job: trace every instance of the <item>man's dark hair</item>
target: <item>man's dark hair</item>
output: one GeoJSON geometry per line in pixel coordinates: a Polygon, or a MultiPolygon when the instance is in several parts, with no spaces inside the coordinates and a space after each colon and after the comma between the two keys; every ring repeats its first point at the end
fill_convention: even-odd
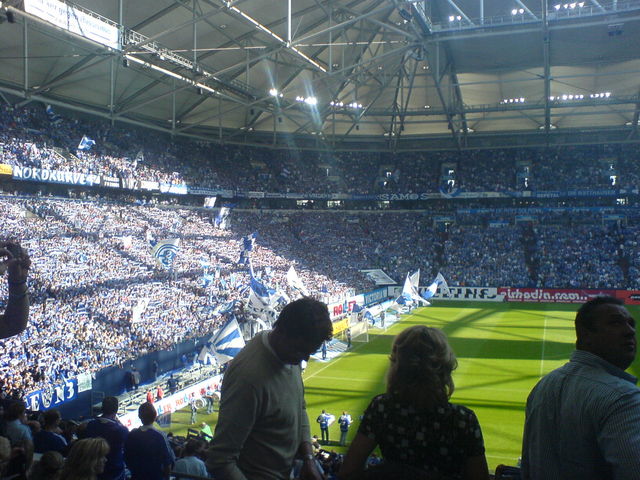
{"type": "Polygon", "coordinates": [[[102,404],[102,415],[112,415],[117,414],[119,407],[119,403],[117,398],[113,396],[108,396],[103,399],[102,404]]]}
{"type": "Polygon", "coordinates": [[[184,453],[185,456],[195,456],[202,449],[203,445],[203,441],[197,438],[190,438],[187,442],[185,446],[184,453]]]}
{"type": "Polygon", "coordinates": [[[144,402],[146,403],[141,404],[138,410],[138,416],[141,421],[144,425],[151,425],[156,420],[157,416],[157,412],[153,404],[149,402],[144,402]]]}
{"type": "Polygon", "coordinates": [[[320,342],[331,339],[333,329],[328,309],[326,304],[320,301],[310,297],[304,297],[287,304],[279,315],[277,320],[274,325],[274,329],[281,330],[287,337],[296,338],[303,338],[312,341],[320,342]]]}
{"type": "Polygon", "coordinates": [[[5,411],[5,419],[8,421],[16,420],[26,411],[26,407],[23,401],[12,401],[8,407],[5,411]]]}
{"type": "Polygon", "coordinates": [[[60,412],[56,409],[52,409],[45,411],[43,414],[43,418],[44,426],[47,427],[51,426],[55,426],[61,418],[61,416],[60,412]]]}
{"type": "Polygon", "coordinates": [[[597,296],[588,301],[581,306],[576,314],[575,323],[576,332],[581,328],[585,328],[591,331],[595,331],[594,323],[597,309],[602,305],[624,305],[624,302],[620,299],[609,296],[597,296]]]}

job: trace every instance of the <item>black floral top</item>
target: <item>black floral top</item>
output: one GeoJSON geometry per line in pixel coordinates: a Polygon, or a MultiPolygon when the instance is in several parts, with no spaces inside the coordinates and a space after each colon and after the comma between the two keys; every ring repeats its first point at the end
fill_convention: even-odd
{"type": "Polygon", "coordinates": [[[366,411],[358,431],[377,442],[385,460],[412,466],[433,474],[453,479],[462,478],[465,460],[470,457],[484,455],[484,445],[480,425],[473,411],[463,406],[449,403],[433,410],[422,409],[402,404],[386,393],[373,398],[366,411]]]}

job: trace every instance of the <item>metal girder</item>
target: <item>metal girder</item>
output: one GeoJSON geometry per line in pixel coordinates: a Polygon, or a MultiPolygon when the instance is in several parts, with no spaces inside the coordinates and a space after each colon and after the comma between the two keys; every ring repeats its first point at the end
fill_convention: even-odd
{"type": "Polygon", "coordinates": [[[115,116],[117,118],[123,115],[132,111],[137,110],[145,106],[155,102],[170,95],[171,95],[189,88],[194,88],[190,85],[182,85],[178,87],[171,87],[169,91],[164,92],[158,95],[154,96],[139,103],[130,106],[122,110],[118,110],[115,116]]]}
{"type": "MultiPolygon", "coordinates": [[[[226,115],[234,111],[240,107],[234,107],[223,112],[217,113],[207,117],[200,121],[199,124],[214,119],[220,115],[226,115]]],[[[245,61],[223,70],[220,72],[224,72],[233,68],[238,70],[234,75],[239,75],[243,73],[247,66],[247,62],[245,61]]],[[[262,55],[257,59],[251,59],[248,64],[253,64],[259,60],[280,51],[284,50],[279,46],[267,55],[262,55]]],[[[265,95],[265,97],[256,102],[250,103],[247,107],[253,106],[265,101],[271,101],[271,97],[265,95]]],[[[316,22],[305,29],[305,31],[311,31],[325,20],[321,20],[320,22],[316,22]]],[[[352,8],[366,0],[354,0],[348,6],[348,8],[352,8]]],[[[333,71],[319,78],[323,79],[329,78],[335,75],[337,71],[333,71]]],[[[284,111],[298,105],[293,103],[287,107],[278,111],[278,113],[283,113],[284,111]]],[[[198,124],[191,126],[186,126],[182,127],[182,131],[194,127],[198,124]]],[[[323,46],[314,54],[317,55],[327,47],[323,46]]],[[[292,76],[289,81],[291,81],[296,77],[292,76]]],[[[295,75],[299,74],[299,70],[295,75]]],[[[345,69],[339,70],[344,71],[345,69]]]]}
{"type": "Polygon", "coordinates": [[[515,0],[518,5],[522,8],[525,9],[523,10],[534,19],[536,20],[540,20],[539,19],[521,0],[515,0]]]}
{"type": "Polygon", "coordinates": [[[550,64],[550,37],[548,17],[548,0],[542,0],[543,12],[542,24],[543,42],[543,64],[544,72],[543,76],[544,86],[544,131],[548,137],[551,127],[550,94],[551,94],[550,81],[551,83],[550,64]]]}
{"type": "MultiPolygon", "coordinates": [[[[371,44],[371,43],[380,30],[378,29],[372,33],[366,45],[362,47],[360,52],[356,58],[355,64],[350,67],[352,70],[356,68],[360,60],[371,44]]],[[[295,79],[302,69],[299,70],[290,75],[286,82],[279,88],[282,90],[295,79]]],[[[337,98],[348,82],[348,76],[336,90],[335,97],[337,98]]],[[[331,113],[328,109],[324,109],[320,114],[322,124],[326,123],[326,118],[331,113]]],[[[338,38],[342,35],[347,36],[349,30],[345,29],[340,32],[338,38]]],[[[315,54],[316,56],[329,46],[324,46],[315,54]]],[[[350,11],[350,7],[360,2],[354,2],[346,9],[350,11]]],[[[303,126],[304,130],[310,122],[308,122],[303,126]]],[[[329,34],[331,37],[332,33],[329,34]]],[[[257,115],[255,121],[258,117],[257,115]]]]}
{"type": "MultiPolygon", "coordinates": [[[[400,113],[400,128],[394,139],[394,144],[397,146],[400,137],[404,129],[406,114],[410,100],[413,90],[413,86],[418,66],[418,61],[414,61],[413,69],[409,81],[406,98],[404,104],[400,113]]],[[[406,60],[405,65],[406,67],[406,60]]]]}
{"type": "MultiPolygon", "coordinates": [[[[347,68],[343,68],[342,70],[352,70],[349,76],[345,77],[345,80],[359,73],[354,71],[355,69],[362,66],[379,61],[383,58],[395,54],[403,53],[411,47],[406,46],[377,56],[375,56],[371,59],[363,62],[359,59],[358,63],[347,68]]],[[[365,115],[368,109],[382,94],[390,82],[390,80],[385,84],[381,81],[378,94],[376,96],[374,101],[369,103],[369,106],[363,110],[357,118],[358,119],[365,115]]],[[[327,114],[328,107],[321,112],[321,117],[327,114]]],[[[390,79],[395,78],[395,75],[389,75],[390,79]]],[[[337,71],[331,73],[329,76],[336,74],[337,71]]],[[[345,135],[347,135],[352,129],[351,127],[345,135]]],[[[356,125],[358,120],[356,120],[352,127],[356,125]]],[[[307,125],[311,122],[308,122],[304,125],[307,125]]],[[[367,50],[364,48],[363,53],[367,50]]]]}
{"type": "Polygon", "coordinates": [[[428,62],[431,67],[429,70],[434,81],[437,93],[447,119],[448,128],[450,129],[453,139],[457,147],[461,150],[462,144],[460,134],[464,127],[463,120],[463,112],[456,111],[457,105],[453,106],[449,103],[445,95],[441,81],[447,73],[445,72],[450,68],[452,59],[445,57],[445,68],[441,76],[440,67],[440,51],[439,44],[436,43],[435,62],[431,53],[427,51],[428,62]]]}
{"type": "Polygon", "coordinates": [[[344,29],[349,26],[367,18],[373,16],[386,13],[389,11],[394,9],[393,5],[387,6],[372,10],[366,13],[348,20],[319,31],[307,35],[296,40],[293,44],[294,46],[306,43],[309,39],[337,30],[344,29]]]}
{"type": "Polygon", "coordinates": [[[465,13],[453,0],[447,0],[448,4],[453,7],[456,12],[460,14],[461,17],[465,19],[466,22],[471,25],[475,25],[475,24],[465,13]]]}
{"type": "Polygon", "coordinates": [[[389,75],[387,80],[385,84],[381,85],[375,97],[369,104],[353,122],[351,126],[342,136],[342,140],[346,139],[358,123],[359,119],[366,115],[370,109],[373,104],[380,98],[388,86],[392,81],[394,77],[393,75],[389,75]]]}

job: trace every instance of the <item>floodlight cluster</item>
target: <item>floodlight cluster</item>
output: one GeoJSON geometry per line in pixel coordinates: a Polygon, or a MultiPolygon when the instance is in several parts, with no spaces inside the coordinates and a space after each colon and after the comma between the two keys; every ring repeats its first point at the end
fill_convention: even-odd
{"type": "Polygon", "coordinates": [[[460,21],[462,20],[462,17],[459,15],[451,15],[448,17],[449,21],[449,22],[460,21]]]}
{"type": "Polygon", "coordinates": [[[524,14],[524,9],[522,8],[514,8],[513,10],[512,8],[511,14],[514,16],[520,14],[520,15],[524,14]]]}
{"type": "Polygon", "coordinates": [[[584,7],[585,3],[586,2],[571,2],[573,3],[556,4],[555,3],[554,8],[557,12],[561,9],[568,10],[572,10],[576,8],[580,8],[584,7]]]}
{"type": "MultiPolygon", "coordinates": [[[[553,95],[549,97],[549,101],[570,101],[583,100],[587,97],[583,94],[562,94],[555,96],[553,95]]],[[[593,93],[588,95],[588,98],[594,99],[603,98],[608,98],[611,96],[611,92],[600,92],[598,93],[593,93]]]]}
{"type": "Polygon", "coordinates": [[[518,97],[516,98],[508,98],[501,100],[500,104],[508,104],[521,103],[525,103],[526,99],[525,97],[518,97]]]}
{"type": "Polygon", "coordinates": [[[310,106],[314,106],[317,105],[317,98],[312,96],[309,97],[297,96],[296,99],[297,102],[304,103],[310,106]]]}
{"type": "Polygon", "coordinates": [[[271,88],[269,91],[270,96],[282,98],[283,97],[283,93],[279,92],[276,88],[271,88]]]}
{"type": "Polygon", "coordinates": [[[362,109],[363,105],[355,101],[347,104],[341,101],[331,101],[329,104],[331,107],[339,109],[340,108],[362,109]]]}

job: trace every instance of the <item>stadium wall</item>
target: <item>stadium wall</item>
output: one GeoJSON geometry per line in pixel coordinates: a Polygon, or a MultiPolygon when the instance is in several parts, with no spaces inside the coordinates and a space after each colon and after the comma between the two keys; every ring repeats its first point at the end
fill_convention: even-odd
{"type": "MultiPolygon", "coordinates": [[[[640,305],[640,290],[587,289],[555,289],[508,287],[456,287],[449,286],[450,294],[446,295],[439,288],[433,299],[438,300],[503,302],[561,303],[581,304],[596,296],[610,296],[622,299],[626,305],[640,305]]],[[[402,291],[402,286],[389,287],[389,297],[398,297],[402,291]]],[[[424,292],[428,287],[419,287],[420,293],[424,292]]]]}
{"type": "Polygon", "coordinates": [[[105,395],[118,395],[123,393],[127,384],[127,374],[134,365],[141,375],[141,386],[152,381],[152,363],[157,360],[160,373],[172,371],[183,367],[181,360],[182,355],[191,355],[199,350],[209,340],[210,335],[201,338],[188,340],[175,345],[171,350],[158,351],[149,353],[134,360],[128,361],[125,365],[108,367],[96,372],[92,382],[91,389],[80,392],[69,387],[66,383],[33,392],[26,396],[27,408],[46,410],[52,408],[56,408],[61,411],[63,418],[77,418],[91,415],[92,392],[101,392],[105,395]]]}

